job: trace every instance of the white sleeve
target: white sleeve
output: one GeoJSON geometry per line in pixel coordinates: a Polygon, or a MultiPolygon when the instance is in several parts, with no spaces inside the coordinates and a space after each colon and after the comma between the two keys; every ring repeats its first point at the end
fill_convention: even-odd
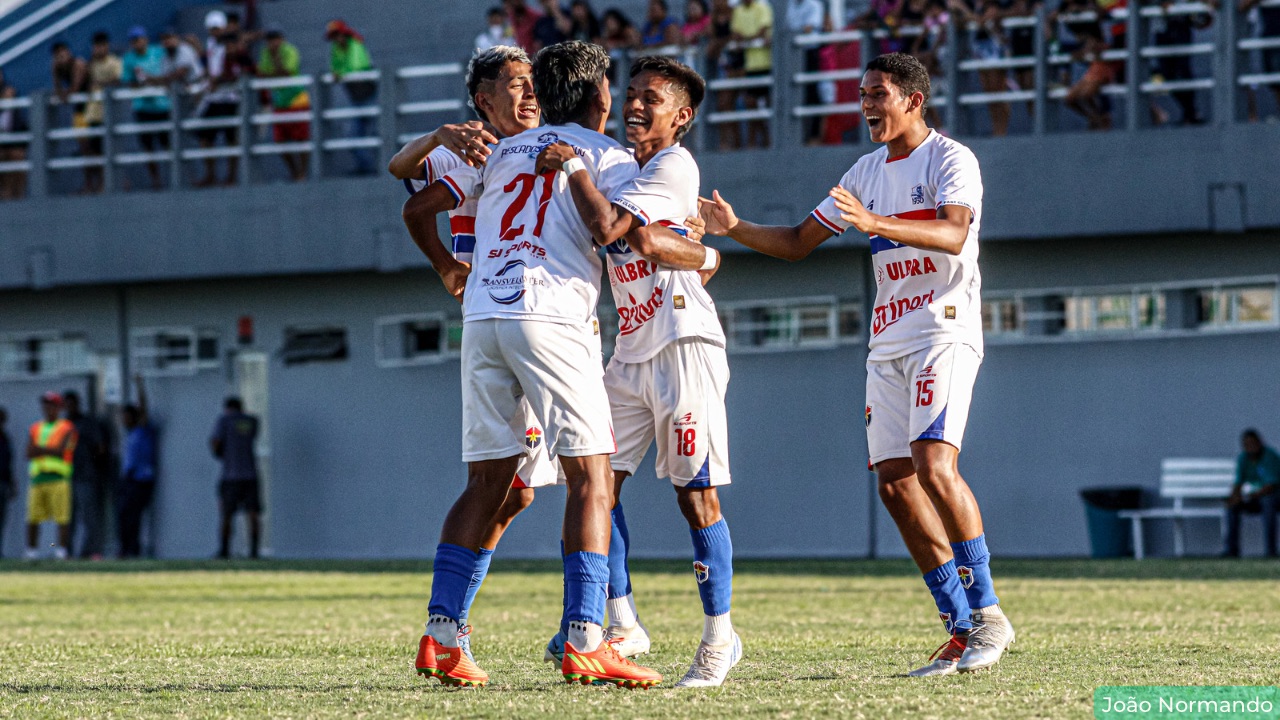
{"type": "Polygon", "coordinates": [[[672,220],[682,223],[690,211],[688,193],[690,169],[682,156],[675,153],[668,153],[640,170],[639,174],[612,196],[612,201],[638,218],[643,225],[662,220],[672,220]]]}
{"type": "Polygon", "coordinates": [[[936,170],[936,184],[935,197],[936,207],[940,208],[944,205],[957,205],[968,208],[972,214],[972,219],[976,220],[980,214],[983,190],[979,165],[977,159],[969,149],[961,147],[953,147],[946,152],[936,170]]]}
{"type": "Polygon", "coordinates": [[[440,178],[439,182],[443,183],[454,197],[456,201],[455,208],[462,205],[468,198],[478,194],[481,183],[481,176],[477,169],[464,164],[460,165],[440,178]]]}
{"type": "Polygon", "coordinates": [[[636,177],[639,172],[639,168],[631,154],[621,147],[605,149],[598,160],[595,176],[595,184],[599,192],[607,198],[615,197],[622,187],[636,177]]]}
{"type": "Polygon", "coordinates": [[[429,153],[424,162],[424,172],[426,183],[429,184],[436,181],[457,168],[466,164],[458,155],[443,146],[439,146],[429,153]]]}
{"type": "MultiPolygon", "coordinates": [[[[839,235],[853,225],[843,220],[833,198],[827,195],[810,214],[814,219],[835,235],[839,235]]],[[[856,177],[858,167],[856,163],[841,179],[839,185],[850,192],[853,196],[861,201],[861,197],[857,188],[856,177]]]]}

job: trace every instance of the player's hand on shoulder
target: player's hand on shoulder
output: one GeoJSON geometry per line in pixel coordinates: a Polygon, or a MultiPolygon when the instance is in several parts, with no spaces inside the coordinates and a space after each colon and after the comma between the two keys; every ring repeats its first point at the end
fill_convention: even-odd
{"type": "Polygon", "coordinates": [[[842,186],[835,186],[828,194],[835,202],[836,207],[840,212],[843,220],[852,224],[858,231],[866,233],[871,231],[876,216],[865,208],[860,201],[842,186]]]}
{"type": "Polygon", "coordinates": [[[535,171],[538,175],[547,172],[558,172],[563,168],[563,164],[578,156],[570,144],[560,141],[544,147],[536,159],[535,171]]]}
{"type": "Polygon", "coordinates": [[[700,243],[705,234],[706,228],[706,222],[700,217],[695,216],[685,218],[684,224],[688,231],[686,236],[689,241],[700,243]]]}
{"type": "Polygon", "coordinates": [[[717,190],[713,190],[712,199],[698,197],[699,213],[706,226],[705,232],[715,235],[727,235],[738,223],[738,219],[731,205],[719,194],[717,190]]]}
{"type": "Polygon", "coordinates": [[[492,151],[488,146],[498,142],[496,135],[482,122],[477,119],[463,123],[443,125],[435,131],[440,144],[456,154],[469,165],[476,166],[483,165],[492,151]]]}

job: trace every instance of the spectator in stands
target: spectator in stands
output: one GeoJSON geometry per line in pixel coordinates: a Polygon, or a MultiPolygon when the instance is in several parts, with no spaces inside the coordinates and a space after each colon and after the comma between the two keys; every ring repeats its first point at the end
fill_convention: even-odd
{"type": "MultiPolygon", "coordinates": [[[[744,72],[745,53],[739,48],[733,46],[733,34],[732,25],[733,9],[728,0],[713,0],[709,38],[706,52],[708,68],[718,68],[721,77],[733,78],[742,77],[744,72]]],[[[740,130],[737,123],[717,124],[720,150],[736,149],[741,146],[740,130]]],[[[716,92],[716,112],[727,112],[735,109],[739,93],[735,90],[721,90],[716,92]]]]}
{"type": "MultiPolygon", "coordinates": [[[[146,28],[137,25],[128,31],[130,50],[122,59],[122,82],[133,87],[160,86],[165,85],[165,68],[166,54],[163,49],[149,45],[146,28]]],[[[135,98],[132,105],[134,118],[137,123],[159,123],[169,121],[171,114],[171,103],[168,96],[162,94],[135,98]]],[[[139,133],[137,137],[146,152],[155,152],[158,148],[169,149],[169,133],[165,131],[139,133]]],[[[159,164],[149,160],[147,167],[153,189],[160,189],[162,185],[159,164]]]]}
{"type": "Polygon", "coordinates": [[[608,75],[611,83],[617,83],[618,69],[623,63],[627,52],[640,47],[640,39],[639,32],[627,17],[619,9],[611,8],[602,15],[601,28],[602,35],[600,44],[607,49],[612,62],[608,71],[608,75]]]}
{"type": "Polygon", "coordinates": [[[1267,557],[1277,557],[1277,513],[1280,508],[1280,455],[1273,449],[1265,445],[1258,431],[1254,429],[1247,429],[1242,434],[1242,451],[1237,460],[1236,478],[1230,495],[1227,500],[1227,529],[1223,554],[1226,557],[1240,557],[1239,535],[1240,521],[1244,513],[1261,513],[1264,532],[1264,552],[1267,557]]]}
{"type": "MultiPolygon", "coordinates": [[[[239,85],[242,77],[254,74],[254,62],[246,47],[242,34],[220,32],[212,50],[206,52],[207,83],[196,110],[197,117],[208,120],[236,118],[240,111],[241,95],[239,85]]],[[[238,122],[224,127],[200,129],[197,134],[201,148],[212,148],[216,143],[219,135],[223,135],[225,146],[232,147],[238,143],[238,122]]],[[[208,157],[204,159],[204,174],[196,183],[197,188],[211,186],[217,182],[216,169],[216,158],[208,157]]],[[[227,172],[224,185],[234,185],[237,179],[238,159],[235,155],[226,158],[227,172]]]]}
{"type": "MultiPolygon", "coordinates": [[[[0,172],[0,200],[20,199],[26,195],[27,173],[22,171],[0,172]]],[[[0,134],[12,134],[23,133],[28,130],[26,110],[18,107],[0,107],[0,134]]],[[[27,144],[22,142],[6,143],[0,142],[0,163],[25,161],[27,155],[27,144]]],[[[4,81],[3,70],[0,68],[0,101],[17,100],[16,88],[4,81]]]]}
{"type": "Polygon", "coordinates": [[[102,483],[97,471],[106,452],[106,447],[98,420],[83,412],[78,392],[70,389],[63,394],[66,420],[75,428],[77,440],[72,458],[72,527],[71,542],[68,548],[76,558],[101,558],[105,539],[102,534],[104,508],[102,502],[102,483]]]}
{"type": "Polygon", "coordinates": [[[62,398],[57,393],[47,392],[41,398],[42,420],[35,422],[30,429],[26,454],[29,464],[30,485],[28,499],[26,559],[37,559],[40,525],[51,520],[57,525],[57,542],[52,553],[55,559],[67,559],[70,538],[72,458],[77,441],[76,431],[70,422],[60,417],[62,398]]]}
{"type": "MultiPolygon", "coordinates": [[[[326,38],[331,44],[330,69],[336,81],[342,82],[352,106],[359,108],[371,107],[376,102],[377,84],[371,80],[343,80],[349,74],[369,71],[373,67],[362,35],[342,20],[333,20],[326,26],[326,38]]],[[[370,175],[375,173],[373,152],[368,148],[356,148],[352,151],[355,162],[355,175],[370,175]]],[[[364,116],[351,119],[351,137],[359,138],[368,137],[375,124],[373,117],[364,116]]]]}
{"type": "Polygon", "coordinates": [[[572,28],[569,39],[585,42],[598,43],[601,35],[600,24],[588,1],[589,0],[574,0],[570,5],[570,15],[572,22],[572,28]]]}
{"type": "MultiPolygon", "coordinates": [[[[1005,29],[1011,57],[1018,58],[1035,57],[1036,34],[1042,30],[1035,21],[1038,3],[1028,0],[1011,0],[1001,16],[1007,19],[1019,18],[1026,22],[1005,29]]],[[[1035,67],[1019,67],[1012,70],[1016,85],[1023,90],[1032,90],[1035,86],[1035,67]]],[[[1026,106],[1028,117],[1034,116],[1034,101],[1028,100],[1026,106]]]]}
{"type": "MultiPolygon", "coordinates": [[[[947,27],[950,22],[950,17],[944,0],[927,0],[921,33],[914,41],[911,52],[928,70],[930,77],[931,97],[938,98],[949,96],[949,88],[943,67],[944,54],[950,50],[946,47],[947,27]]],[[[926,120],[932,128],[943,128],[942,118],[935,103],[929,103],[926,108],[926,120]]]]}
{"type": "MultiPolygon", "coordinates": [[[[105,120],[105,100],[101,95],[120,83],[123,69],[121,58],[111,52],[109,34],[104,31],[97,31],[92,38],[92,49],[87,71],[89,91],[91,98],[85,107],[86,125],[91,128],[101,128],[105,120]]],[[[83,193],[101,193],[104,189],[104,172],[102,166],[85,166],[84,171],[84,182],[83,193]]],[[[96,157],[103,155],[103,139],[100,135],[84,139],[81,150],[85,156],[96,157]]]]}
{"type": "Polygon", "coordinates": [[[1109,103],[1102,94],[1102,89],[1115,80],[1115,66],[1103,57],[1107,47],[1101,22],[1102,11],[1093,0],[1065,0],[1051,18],[1055,23],[1060,16],[1065,18],[1064,29],[1074,38],[1071,42],[1064,44],[1063,49],[1069,51],[1076,62],[1084,63],[1087,67],[1083,75],[1072,84],[1064,100],[1068,107],[1086,118],[1090,130],[1105,130],[1111,128],[1111,116],[1109,103]]]}
{"type": "MultiPolygon", "coordinates": [[[[1160,4],[1166,14],[1155,21],[1154,45],[1158,47],[1183,46],[1194,42],[1196,31],[1209,27],[1213,21],[1213,16],[1207,13],[1168,12],[1172,3],[1168,0],[1161,0],[1160,4]]],[[[1159,75],[1164,81],[1177,81],[1193,79],[1192,56],[1183,54],[1159,56],[1157,64],[1159,75]]],[[[1196,102],[1196,90],[1176,90],[1170,94],[1182,112],[1181,124],[1199,125],[1207,122],[1199,113],[1196,102]]]]}
{"type": "MultiPolygon", "coordinates": [[[[75,56],[66,42],[58,41],[51,46],[52,59],[51,64],[51,73],[54,93],[61,103],[67,104],[70,95],[84,92],[87,86],[87,66],[84,60],[75,56]]],[[[77,102],[72,105],[72,127],[79,128],[85,127],[84,102],[77,102]]]]}
{"type": "Polygon", "coordinates": [[[0,406],[0,557],[3,557],[3,542],[8,506],[18,496],[18,489],[14,479],[12,443],[5,427],[8,419],[7,410],[4,406],[0,406]]]}
{"type": "MultiPolygon", "coordinates": [[[[296,47],[285,40],[283,32],[278,26],[267,28],[265,35],[266,45],[262,50],[257,65],[257,74],[264,77],[297,77],[300,73],[300,55],[296,47]]],[[[310,111],[310,95],[302,85],[296,85],[270,89],[270,96],[273,113],[280,114],[310,111]]],[[[280,122],[273,125],[273,138],[276,143],[302,143],[310,140],[310,123],[304,120],[280,122]]],[[[307,178],[309,156],[307,152],[282,152],[282,157],[293,180],[301,181],[307,178]]]]}
{"type": "Polygon", "coordinates": [[[142,549],[141,536],[142,516],[152,503],[157,475],[157,435],[149,415],[148,402],[142,375],[135,375],[138,403],[126,405],[121,412],[121,423],[125,431],[123,459],[121,465],[120,504],[118,527],[120,538],[120,557],[125,558],[139,557],[142,549]]]}
{"type": "Polygon", "coordinates": [[[165,53],[163,65],[163,73],[166,84],[187,84],[194,83],[203,79],[205,71],[196,47],[183,41],[174,29],[166,29],[161,35],[161,45],[165,53]]]}
{"type": "MultiPolygon", "coordinates": [[[[1280,38],[1280,5],[1274,4],[1262,5],[1262,0],[1241,0],[1239,8],[1241,12],[1257,11],[1258,15],[1259,32],[1262,37],[1273,39],[1280,38]]],[[[1261,73],[1280,73],[1280,47],[1272,47],[1261,50],[1261,73]]],[[[1271,81],[1269,84],[1275,97],[1276,104],[1280,106],[1280,81],[1271,81]]],[[[1256,107],[1249,119],[1257,120],[1257,112],[1256,107]]]]}
{"type": "MultiPolygon", "coordinates": [[[[973,0],[973,5],[967,0],[950,0],[949,7],[959,20],[976,28],[973,32],[970,46],[973,59],[982,62],[996,62],[1008,57],[1008,42],[1001,23],[1001,9],[995,0],[973,0]]],[[[1007,68],[994,67],[978,70],[979,80],[984,93],[1001,93],[1009,91],[1007,68]]],[[[991,102],[987,105],[994,137],[1007,135],[1010,118],[1010,105],[1006,102],[991,102]]]]}
{"type": "Polygon", "coordinates": [[[219,488],[220,543],[217,558],[224,559],[230,558],[230,545],[234,515],[241,511],[246,513],[249,525],[250,557],[257,558],[259,553],[260,524],[259,520],[260,506],[259,476],[256,463],[255,444],[259,429],[259,419],[244,412],[242,401],[237,397],[228,397],[224,404],[224,411],[216,423],[210,442],[212,453],[222,464],[219,488]]]}
{"type": "Polygon", "coordinates": [[[711,16],[706,0],[689,0],[686,9],[685,21],[681,27],[681,41],[687,46],[694,46],[699,45],[710,38],[711,16]]]}
{"type": "MultiPolygon", "coordinates": [[[[744,63],[745,77],[762,77],[772,75],[772,50],[771,45],[773,21],[772,7],[767,0],[742,0],[733,10],[731,26],[734,41],[746,44],[744,63]]],[[[752,120],[747,123],[747,147],[766,147],[768,143],[768,127],[764,120],[752,120]]],[[[767,108],[769,104],[770,86],[747,88],[744,93],[748,109],[767,108]]]]}
{"type": "Polygon", "coordinates": [[[500,7],[493,7],[488,12],[486,29],[477,36],[474,44],[476,53],[500,45],[515,45],[516,41],[509,25],[506,11],[500,7]]]}
{"type": "Polygon", "coordinates": [[[568,11],[556,0],[540,0],[544,13],[535,21],[533,30],[535,50],[559,43],[569,38],[573,28],[573,22],[568,11]]]}
{"type": "MultiPolygon", "coordinates": [[[[820,32],[824,26],[825,9],[820,0],[788,0],[785,16],[787,27],[792,36],[804,35],[820,32]]],[[[820,67],[820,50],[816,47],[808,47],[803,52],[803,68],[805,72],[817,72],[820,67]]],[[[804,120],[804,140],[808,143],[820,142],[820,118],[815,116],[804,120]]],[[[808,83],[804,87],[803,104],[811,106],[821,103],[818,84],[808,83]]]]}
{"type": "Polygon", "coordinates": [[[531,53],[536,51],[534,28],[541,15],[527,6],[526,0],[502,0],[508,16],[508,23],[518,45],[522,48],[531,53]]]}
{"type": "Polygon", "coordinates": [[[670,17],[666,0],[649,0],[646,21],[640,33],[642,48],[676,45],[680,43],[681,39],[679,23],[674,19],[670,17]]]}

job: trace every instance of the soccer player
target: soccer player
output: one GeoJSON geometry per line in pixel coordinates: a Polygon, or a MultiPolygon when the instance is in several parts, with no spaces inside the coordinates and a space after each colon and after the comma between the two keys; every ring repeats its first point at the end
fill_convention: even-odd
{"type": "MultiPolygon", "coordinates": [[[[597,243],[606,248],[607,270],[619,315],[619,338],[605,376],[619,450],[610,460],[615,474],[615,497],[656,439],[658,450],[656,475],[672,479],[680,509],[689,523],[694,547],[694,568],[705,615],[702,639],[690,669],[676,687],[720,686],[741,655],[741,642],[730,621],[732,546],[728,526],[721,513],[716,486],[730,483],[724,396],[729,375],[723,334],[714,305],[698,272],[673,270],[657,265],[633,251],[624,236],[651,223],[680,229],[684,217],[696,210],[700,174],[695,160],[678,142],[687,133],[705,95],[705,82],[695,71],[669,57],[641,57],[632,66],[623,116],[628,140],[634,147],[641,174],[606,198],[581,171],[568,178],[574,201],[597,243]]],[[[610,544],[610,635],[622,653],[648,650],[649,636],[637,618],[627,588],[625,521],[620,503],[614,506],[615,533],[610,544]]],[[[575,156],[572,147],[557,143],[543,150],[539,166],[559,170],[575,156]]],[[[718,263],[718,254],[708,248],[708,272],[718,263]]]]}
{"type": "Polygon", "coordinates": [[[982,194],[978,161],[968,148],[929,129],[922,116],[930,95],[928,71],[910,55],[891,53],[869,62],[859,90],[871,140],[885,146],[861,158],[807,219],[793,227],[766,227],[738,220],[730,204],[717,193],[700,203],[708,233],[723,234],[756,251],[787,260],[800,260],[827,239],[852,227],[869,235],[878,288],[869,345],[865,416],[870,456],[879,477],[879,492],[936,602],[950,639],[914,676],[940,675],[977,670],[996,664],[1015,637],[1012,626],[1001,610],[993,587],[983,526],[977,502],[956,466],[982,350],[980,275],[977,263],[982,194]]]}
{"type": "MultiPolygon", "coordinates": [[[[574,210],[564,176],[589,171],[598,185],[612,191],[635,175],[634,161],[617,143],[601,134],[610,109],[607,54],[597,46],[571,41],[544,48],[533,62],[535,94],[550,125],[501,140],[482,169],[460,167],[409,200],[405,208],[406,223],[427,226],[422,220],[480,193],[472,267],[457,262],[437,241],[422,248],[452,295],[463,298],[463,458],[470,463],[468,486],[449,512],[437,547],[429,622],[420,646],[419,669],[450,684],[484,684],[489,677],[456,649],[459,612],[483,533],[505,498],[522,446],[508,425],[522,393],[545,429],[549,449],[558,457],[568,488],[564,526],[566,606],[570,624],[561,671],[569,682],[599,681],[630,687],[655,685],[662,676],[622,657],[602,638],[613,485],[607,457],[616,450],[601,369],[598,323],[594,319],[601,267],[589,232],[574,210]],[[543,146],[564,139],[580,154],[562,174],[535,174],[535,159],[543,146]]],[[[706,262],[706,249],[671,232],[640,228],[633,241],[663,264],[695,270],[706,262]]]]}
{"type": "MultiPolygon", "coordinates": [[[[541,114],[533,91],[530,60],[523,49],[507,46],[497,46],[476,54],[469,62],[466,78],[468,102],[481,120],[444,126],[405,145],[390,162],[388,171],[403,181],[411,196],[464,164],[482,165],[490,152],[489,145],[498,143],[494,133],[506,137],[540,126],[541,114]]],[[[459,616],[459,646],[471,659],[471,628],[467,622],[472,604],[488,572],[493,553],[503,534],[515,517],[533,502],[535,488],[557,483],[557,469],[543,442],[543,431],[524,399],[510,425],[522,435],[527,452],[521,459],[504,503],[494,515],[478,549],[476,561],[459,616]]],[[[449,211],[453,257],[459,262],[470,266],[475,245],[476,196],[449,211]]],[[[440,243],[436,236],[426,237],[415,223],[408,228],[416,243],[440,243]]],[[[434,215],[428,220],[434,229],[434,215]]]]}

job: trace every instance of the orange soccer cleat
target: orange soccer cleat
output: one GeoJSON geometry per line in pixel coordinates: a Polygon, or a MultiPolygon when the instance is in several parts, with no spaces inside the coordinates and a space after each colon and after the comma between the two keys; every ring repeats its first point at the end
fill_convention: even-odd
{"type": "Polygon", "coordinates": [[[415,666],[418,673],[438,679],[442,684],[457,687],[481,687],[487,684],[489,676],[480,668],[458,647],[447,647],[437,643],[433,637],[425,634],[421,639],[415,666]]]}
{"type": "Polygon", "coordinates": [[[567,683],[596,684],[613,684],[619,687],[632,688],[648,688],[660,683],[663,677],[657,672],[639,665],[627,658],[622,657],[611,642],[604,642],[594,651],[590,653],[581,652],[566,641],[562,663],[562,673],[567,683]]]}

